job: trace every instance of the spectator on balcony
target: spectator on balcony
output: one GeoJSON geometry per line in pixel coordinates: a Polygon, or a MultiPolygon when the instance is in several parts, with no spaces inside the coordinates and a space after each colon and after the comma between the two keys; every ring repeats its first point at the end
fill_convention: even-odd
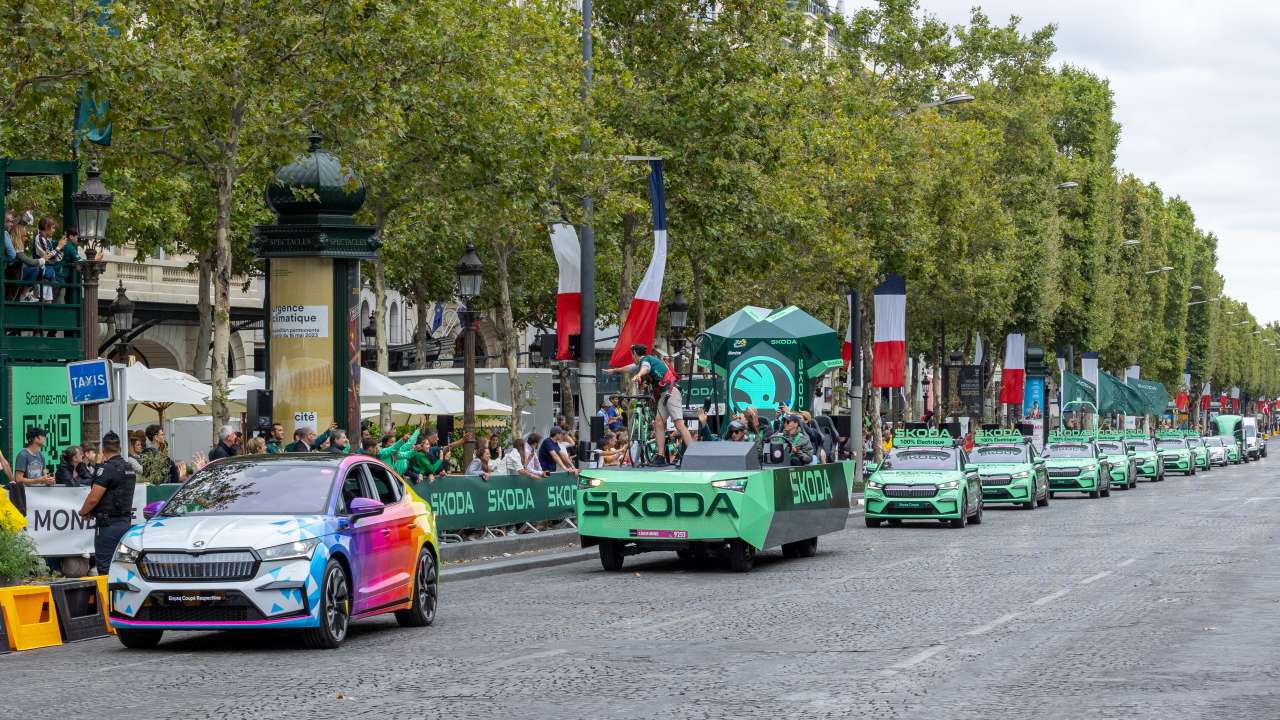
{"type": "Polygon", "coordinates": [[[163,455],[165,467],[162,474],[166,476],[166,483],[179,483],[182,479],[182,474],[176,463],[170,458],[165,431],[159,424],[151,424],[146,427],[144,434],[148,445],[142,451],[144,467],[154,461],[149,456],[158,455],[163,455]]]}
{"type": "Polygon", "coordinates": [[[65,239],[54,239],[54,232],[57,224],[51,216],[42,216],[39,222],[37,233],[33,241],[33,255],[42,262],[42,267],[24,267],[23,272],[23,280],[38,283],[21,299],[25,302],[53,302],[53,287],[50,283],[56,278],[55,268],[62,260],[62,249],[66,243],[65,239]]]}
{"type": "Polygon", "coordinates": [[[79,234],[76,228],[68,228],[64,233],[63,238],[59,241],[61,249],[61,257],[55,268],[55,275],[58,285],[55,295],[57,302],[65,302],[67,287],[73,284],[74,273],[82,259],[78,246],[79,234]]]}
{"type": "Polygon", "coordinates": [[[24,247],[25,235],[25,228],[21,238],[15,239],[14,234],[18,232],[19,224],[18,216],[10,212],[6,212],[4,216],[4,261],[7,279],[20,279],[20,270],[18,264],[39,267],[39,261],[26,252],[24,247]]]}

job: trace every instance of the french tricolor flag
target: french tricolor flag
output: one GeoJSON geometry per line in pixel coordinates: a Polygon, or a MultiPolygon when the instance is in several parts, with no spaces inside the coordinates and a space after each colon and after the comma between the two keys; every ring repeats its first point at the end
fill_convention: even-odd
{"type": "Polygon", "coordinates": [[[551,240],[559,271],[556,305],[556,329],[558,345],[556,360],[573,360],[569,345],[569,337],[581,333],[581,248],[576,231],[572,225],[564,222],[551,223],[550,230],[551,240]]]}
{"type": "Polygon", "coordinates": [[[905,281],[902,276],[889,275],[874,289],[874,333],[872,387],[900,388],[904,386],[906,350],[906,312],[905,281]]]}
{"type": "Polygon", "coordinates": [[[1008,334],[1001,378],[1001,385],[999,401],[1006,404],[1023,405],[1023,399],[1025,376],[1025,334],[1008,334]]]}
{"type": "Polygon", "coordinates": [[[649,190],[652,208],[654,233],[654,250],[651,260],[629,308],[610,361],[612,367],[621,367],[631,363],[630,349],[633,344],[640,344],[652,349],[664,276],[667,250],[667,228],[662,160],[650,160],[649,190]]]}

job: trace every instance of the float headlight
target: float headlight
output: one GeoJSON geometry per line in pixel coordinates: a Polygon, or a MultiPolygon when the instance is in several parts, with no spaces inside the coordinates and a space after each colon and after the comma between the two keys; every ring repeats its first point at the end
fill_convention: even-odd
{"type": "Polygon", "coordinates": [[[602,479],[594,477],[580,477],[578,484],[578,488],[593,488],[598,487],[603,483],[602,479]]]}
{"type": "Polygon", "coordinates": [[[710,483],[712,487],[723,490],[727,490],[739,492],[745,492],[747,484],[747,478],[734,478],[730,479],[717,480],[710,483]]]}
{"type": "Polygon", "coordinates": [[[141,551],[128,546],[122,542],[117,547],[113,558],[113,562],[136,564],[141,556],[141,551]]]}
{"type": "Polygon", "coordinates": [[[942,490],[950,490],[955,489],[959,487],[959,481],[954,480],[943,482],[938,484],[937,487],[942,490]]]}
{"type": "Polygon", "coordinates": [[[1026,479],[1030,477],[1030,471],[1021,471],[1011,474],[1012,479],[1026,479]]]}

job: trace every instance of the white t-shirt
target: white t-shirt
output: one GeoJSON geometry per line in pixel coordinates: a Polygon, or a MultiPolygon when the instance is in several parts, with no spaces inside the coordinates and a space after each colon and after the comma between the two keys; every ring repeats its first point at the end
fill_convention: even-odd
{"type": "Polygon", "coordinates": [[[516,447],[513,446],[505,453],[500,464],[500,470],[501,474],[510,475],[517,475],[523,466],[523,462],[516,447]]]}

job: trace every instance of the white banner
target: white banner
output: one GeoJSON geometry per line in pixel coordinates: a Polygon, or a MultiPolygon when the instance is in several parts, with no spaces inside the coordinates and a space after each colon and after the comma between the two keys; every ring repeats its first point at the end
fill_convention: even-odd
{"type": "MultiPolygon", "coordinates": [[[[90,487],[62,487],[28,486],[25,491],[27,506],[27,526],[24,532],[33,539],[41,555],[46,557],[83,556],[91,555],[94,551],[94,533],[95,523],[92,517],[87,520],[80,518],[78,514],[89,492],[90,487]]],[[[133,506],[133,523],[141,523],[146,502],[146,487],[140,484],[135,487],[133,506]]]]}

